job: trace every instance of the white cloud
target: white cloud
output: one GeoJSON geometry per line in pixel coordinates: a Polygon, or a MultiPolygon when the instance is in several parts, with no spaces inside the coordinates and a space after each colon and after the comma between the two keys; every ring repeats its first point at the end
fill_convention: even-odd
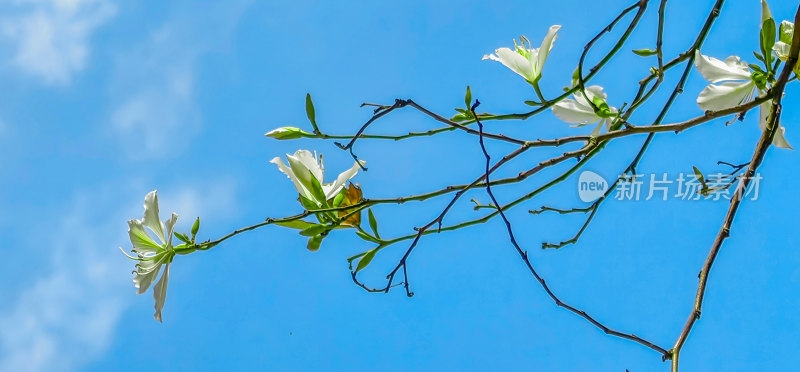
{"type": "Polygon", "coordinates": [[[128,52],[118,58],[117,67],[117,86],[125,93],[111,116],[111,122],[117,134],[136,151],[137,157],[154,157],[167,153],[166,149],[179,137],[183,139],[193,136],[197,132],[200,122],[200,113],[194,101],[193,93],[196,62],[199,52],[193,47],[193,43],[183,39],[171,29],[165,28],[153,34],[146,44],[128,52]]]}
{"type": "MultiPolygon", "coordinates": [[[[135,265],[118,251],[117,246],[129,247],[126,219],[141,218],[143,193],[120,204],[120,192],[106,191],[97,195],[76,197],[70,204],[70,211],[60,221],[47,250],[48,256],[41,257],[43,262],[29,262],[29,264],[50,267],[49,271],[31,282],[12,303],[4,301],[0,310],[0,371],[64,371],[75,370],[100,357],[112,343],[117,325],[130,302],[136,299],[130,273],[135,265]]],[[[194,188],[169,189],[159,195],[162,200],[162,211],[178,211],[189,225],[193,215],[208,216],[230,216],[235,209],[235,186],[230,182],[221,181],[194,188]]],[[[152,301],[152,294],[148,292],[142,300],[152,301]]]]}
{"type": "Polygon", "coordinates": [[[220,221],[232,216],[235,210],[234,207],[236,200],[235,193],[231,191],[236,189],[235,185],[232,181],[224,180],[219,180],[214,183],[204,185],[203,189],[193,188],[183,188],[174,193],[166,194],[160,194],[160,203],[164,205],[165,210],[172,210],[179,211],[180,215],[179,227],[184,226],[188,229],[194,221],[195,217],[199,216],[212,222],[220,221]]]}
{"type": "MultiPolygon", "coordinates": [[[[111,344],[122,316],[132,301],[152,301],[152,293],[137,297],[131,279],[133,264],[117,250],[118,246],[129,247],[126,219],[141,218],[143,197],[147,190],[139,190],[133,198],[126,187],[110,187],[100,192],[85,190],[66,205],[70,209],[49,223],[56,231],[41,237],[41,231],[29,231],[30,239],[48,247],[42,256],[27,261],[26,265],[41,268],[39,277],[11,278],[0,273],[0,281],[24,286],[16,296],[5,296],[0,303],[0,371],[26,371],[75,370],[101,357],[111,344]]],[[[193,97],[198,59],[215,48],[224,47],[246,3],[213,2],[205,5],[192,4],[189,9],[178,9],[165,25],[138,45],[121,50],[115,63],[111,98],[116,102],[110,116],[113,131],[121,143],[139,154],[154,156],[166,153],[165,148],[197,132],[201,116],[193,97]]],[[[72,74],[85,67],[89,48],[87,44],[90,34],[114,13],[115,7],[107,0],[16,0],[10,4],[0,4],[0,36],[11,37],[18,55],[14,61],[20,68],[51,83],[68,83],[72,74]],[[8,7],[20,13],[11,17],[8,7]]],[[[222,222],[236,210],[235,184],[228,181],[218,181],[187,188],[163,188],[159,192],[163,212],[176,210],[180,215],[179,225],[188,226],[198,214],[208,228],[222,222]]],[[[14,248],[34,252],[36,247],[22,245],[14,248]]],[[[169,301],[165,310],[165,321],[169,316],[169,301]]],[[[48,215],[59,215],[48,208],[48,215]]],[[[150,313],[135,315],[151,317],[150,313]]]]}
{"type": "Polygon", "coordinates": [[[70,82],[72,74],[85,68],[90,51],[89,40],[94,31],[109,20],[116,12],[116,6],[107,0],[15,0],[0,8],[6,15],[0,19],[0,31],[4,37],[12,43],[16,51],[12,59],[14,65],[23,71],[38,77],[50,84],[66,84],[70,82]]]}
{"type": "MultiPolygon", "coordinates": [[[[109,343],[123,307],[124,298],[118,289],[127,282],[119,272],[126,269],[124,261],[105,253],[113,247],[104,246],[113,241],[120,241],[121,233],[113,230],[122,230],[119,223],[107,222],[98,226],[91,221],[104,221],[89,213],[93,209],[85,199],[75,202],[71,213],[65,217],[53,235],[53,241],[49,245],[50,262],[46,259],[39,265],[51,265],[52,269],[47,275],[34,281],[9,308],[4,308],[0,315],[0,371],[43,371],[63,368],[71,370],[97,356],[109,343]]],[[[123,218],[118,213],[115,218],[123,218]]]]}
{"type": "Polygon", "coordinates": [[[201,123],[201,111],[195,101],[194,94],[197,81],[197,69],[202,58],[210,52],[226,47],[237,22],[248,2],[233,2],[205,3],[193,9],[193,17],[176,17],[149,34],[149,38],[141,44],[120,52],[116,59],[114,71],[113,95],[117,103],[112,111],[110,119],[114,133],[137,158],[154,158],[182,148],[199,130],[201,123]]]}

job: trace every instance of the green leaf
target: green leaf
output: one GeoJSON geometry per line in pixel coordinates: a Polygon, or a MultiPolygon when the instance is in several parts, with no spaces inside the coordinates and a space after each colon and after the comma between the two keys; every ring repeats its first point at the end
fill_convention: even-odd
{"type": "Polygon", "coordinates": [[[352,256],[348,258],[347,259],[348,263],[352,263],[352,261],[361,257],[367,253],[365,252],[363,252],[352,256]]]}
{"type": "Polygon", "coordinates": [[[766,63],[763,56],[759,53],[754,51],[753,53],[756,58],[763,63],[766,63]]]}
{"type": "Polygon", "coordinates": [[[277,222],[274,224],[281,226],[289,228],[304,230],[309,228],[310,227],[318,225],[313,223],[302,220],[292,220],[290,221],[277,222]]]}
{"type": "Polygon", "coordinates": [[[761,50],[765,58],[765,63],[769,69],[770,67],[772,56],[772,49],[775,43],[776,35],[776,25],[774,19],[770,18],[762,22],[761,33],[761,50]]]}
{"type": "Polygon", "coordinates": [[[381,241],[367,234],[360,231],[356,231],[357,236],[358,236],[367,241],[379,244],[381,244],[381,241]]]}
{"type": "Polygon", "coordinates": [[[751,78],[756,85],[759,89],[764,89],[766,88],[767,78],[767,74],[763,72],[759,71],[755,71],[751,73],[751,78]]]}
{"type": "Polygon", "coordinates": [[[765,73],[761,67],[755,64],[749,64],[748,66],[753,70],[761,73],[765,73]]]}
{"type": "Polygon", "coordinates": [[[320,235],[317,235],[310,238],[309,239],[307,243],[307,249],[310,251],[315,251],[319,250],[322,241],[324,237],[324,236],[320,235]]]}
{"type": "Polygon", "coordinates": [[[300,230],[300,235],[305,236],[315,236],[323,233],[331,229],[326,225],[324,224],[315,224],[311,226],[306,228],[301,231],[300,230]]]}
{"type": "Polygon", "coordinates": [[[183,242],[189,244],[191,244],[191,240],[184,234],[178,232],[174,232],[174,235],[183,242]]]}
{"type": "Polygon", "coordinates": [[[199,230],[200,222],[200,220],[198,216],[191,229],[191,237],[193,242],[199,230]]]}
{"type": "Polygon", "coordinates": [[[319,206],[313,201],[309,199],[302,195],[299,195],[299,200],[302,206],[307,210],[311,211],[319,209],[319,206]]]}
{"type": "Polygon", "coordinates": [[[635,49],[631,51],[639,56],[645,57],[655,55],[657,54],[657,50],[649,49],[635,49]]]}
{"type": "Polygon", "coordinates": [[[371,209],[372,208],[368,209],[368,218],[370,227],[377,238],[381,238],[378,232],[378,224],[376,219],[371,209]]]}
{"type": "Polygon", "coordinates": [[[470,107],[468,105],[466,110],[461,108],[455,108],[455,110],[459,113],[451,117],[450,121],[457,122],[465,121],[473,118],[472,112],[468,111],[470,107]]]}
{"type": "Polygon", "coordinates": [[[348,264],[351,271],[353,270],[352,263],[354,260],[359,258],[365,255],[366,253],[367,252],[363,252],[358,254],[357,254],[348,258],[347,259],[348,264]]]}
{"type": "Polygon", "coordinates": [[[465,106],[468,110],[471,106],[472,100],[472,96],[470,86],[468,85],[466,89],[465,100],[465,106]]]}
{"type": "Polygon", "coordinates": [[[342,192],[341,192],[334,197],[332,204],[333,207],[335,208],[340,206],[344,200],[345,196],[345,191],[343,188],[342,192]]]}
{"type": "Polygon", "coordinates": [[[580,73],[580,68],[578,67],[577,66],[572,75],[572,85],[573,87],[578,85],[579,81],[580,73]]]}
{"type": "Polygon", "coordinates": [[[327,204],[325,195],[321,185],[311,171],[309,170],[310,177],[311,183],[311,188],[310,192],[311,192],[315,199],[325,206],[327,204]]]}
{"type": "Polygon", "coordinates": [[[316,122],[315,115],[315,109],[313,103],[313,102],[309,93],[307,93],[306,98],[306,111],[308,119],[314,129],[315,133],[319,133],[319,129],[316,122]]]}
{"type": "Polygon", "coordinates": [[[704,189],[707,188],[705,180],[702,173],[700,171],[696,166],[693,166],[693,170],[695,175],[698,180],[703,186],[704,189]]]}
{"type": "Polygon", "coordinates": [[[450,118],[450,121],[454,122],[458,122],[465,121],[469,118],[466,115],[462,114],[459,113],[450,118]]]}
{"type": "Polygon", "coordinates": [[[361,257],[355,270],[355,273],[357,273],[368,266],[373,259],[379,248],[375,248],[373,249],[368,251],[364,253],[365,254],[361,257]]]}

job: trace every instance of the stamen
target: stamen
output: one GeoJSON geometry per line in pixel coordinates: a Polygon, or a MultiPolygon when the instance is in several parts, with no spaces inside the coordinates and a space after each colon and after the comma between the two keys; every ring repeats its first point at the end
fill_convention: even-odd
{"type": "Polygon", "coordinates": [[[134,260],[139,261],[139,259],[132,256],[127,253],[122,247],[118,247],[124,255],[130,259],[134,260]]]}

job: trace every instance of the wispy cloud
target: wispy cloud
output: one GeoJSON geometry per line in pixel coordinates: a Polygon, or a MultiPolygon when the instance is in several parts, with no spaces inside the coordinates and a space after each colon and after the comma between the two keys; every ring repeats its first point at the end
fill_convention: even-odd
{"type": "MultiPolygon", "coordinates": [[[[70,203],[70,212],[63,217],[53,233],[48,252],[50,256],[31,264],[49,266],[49,271],[31,283],[14,302],[4,302],[0,312],[0,371],[28,371],[75,370],[100,357],[112,342],[116,328],[126,308],[135,297],[130,273],[134,265],[117,250],[117,246],[129,247],[125,221],[132,218],[141,218],[143,194],[122,202],[119,192],[107,191],[75,197],[70,203]]],[[[197,188],[165,189],[162,195],[163,211],[178,211],[190,225],[194,215],[230,216],[236,207],[235,185],[230,182],[222,181],[197,188]],[[215,195],[215,198],[203,198],[202,195],[215,195]]],[[[149,293],[144,300],[153,301],[149,293]]]]}
{"type": "MultiPolygon", "coordinates": [[[[33,281],[30,287],[26,288],[10,308],[3,308],[0,317],[0,371],[45,371],[60,368],[72,370],[94,358],[105,349],[113,335],[113,328],[121,315],[124,299],[119,289],[127,281],[119,273],[124,267],[125,262],[108,254],[109,247],[103,245],[113,241],[120,241],[124,234],[112,228],[112,222],[97,224],[92,221],[104,221],[92,212],[93,208],[88,199],[81,198],[72,202],[72,212],[65,216],[59,226],[52,234],[49,262],[46,256],[35,264],[52,267],[49,273],[33,281]]],[[[122,219],[121,213],[115,213],[112,219],[122,219]]]]}
{"type": "Polygon", "coordinates": [[[15,51],[11,57],[12,64],[27,73],[41,78],[45,83],[62,85],[69,83],[73,74],[84,69],[90,54],[90,39],[94,31],[109,20],[116,12],[116,6],[108,0],[14,0],[0,7],[5,14],[0,20],[0,31],[7,41],[11,43],[15,51]]]}
{"type": "Polygon", "coordinates": [[[182,145],[199,131],[202,122],[201,111],[195,101],[195,89],[198,82],[197,69],[205,55],[226,46],[240,17],[249,2],[209,3],[199,5],[200,9],[193,8],[192,17],[178,16],[149,33],[149,37],[139,45],[121,51],[115,60],[113,90],[117,103],[111,114],[111,121],[115,134],[128,145],[135,141],[136,158],[162,156],[182,145]]]}
{"type": "MultiPolygon", "coordinates": [[[[16,295],[6,296],[0,302],[0,371],[30,371],[75,370],[101,357],[112,343],[119,322],[132,301],[152,301],[151,295],[137,297],[130,277],[134,265],[115,248],[129,246],[126,219],[141,218],[143,196],[150,189],[140,189],[131,197],[129,179],[146,179],[151,175],[127,174],[128,179],[106,182],[121,187],[85,188],[63,206],[41,208],[50,215],[58,215],[52,210],[62,208],[68,210],[47,223],[55,228],[43,239],[40,231],[28,230],[29,240],[48,246],[46,255],[28,260],[27,264],[40,268],[38,277],[26,277],[16,295]]],[[[224,47],[247,3],[214,2],[203,5],[190,4],[192,13],[183,7],[168,15],[164,24],[147,34],[146,39],[120,50],[114,64],[111,91],[112,107],[109,111],[113,134],[140,155],[158,156],[170,152],[180,152],[182,148],[173,146],[179,137],[184,141],[199,129],[201,114],[194,97],[199,60],[208,53],[224,47]]],[[[13,61],[20,69],[54,84],[68,84],[72,75],[86,66],[91,33],[115,14],[116,7],[106,0],[13,0],[0,6],[0,34],[13,42],[15,54],[13,61]]],[[[236,210],[235,183],[224,180],[194,184],[190,187],[163,187],[159,192],[163,211],[175,211],[180,214],[179,225],[189,226],[198,214],[209,224],[222,222],[236,210]]],[[[14,248],[33,252],[34,247],[22,245],[14,248]]],[[[169,316],[169,303],[164,317],[169,316]]]]}
{"type": "Polygon", "coordinates": [[[200,111],[194,101],[194,90],[196,61],[201,51],[196,48],[193,41],[188,40],[172,27],[166,26],[150,36],[147,42],[118,57],[116,89],[126,92],[112,113],[111,122],[116,133],[122,138],[135,140],[137,156],[154,157],[167,153],[166,149],[179,136],[184,139],[196,135],[200,122],[200,111]]]}

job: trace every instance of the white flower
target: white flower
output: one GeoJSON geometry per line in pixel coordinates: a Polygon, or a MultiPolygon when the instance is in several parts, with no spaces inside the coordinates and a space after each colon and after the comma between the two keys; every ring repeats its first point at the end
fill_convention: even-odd
{"type": "Polygon", "coordinates": [[[781,22],[779,29],[778,38],[779,40],[773,45],[773,50],[778,58],[783,61],[787,60],[790,52],[793,35],[794,23],[785,20],[781,22]]]}
{"type": "Polygon", "coordinates": [[[537,82],[540,77],[545,62],[557,36],[557,31],[562,27],[559,25],[553,25],[549,29],[539,48],[530,48],[530,43],[523,35],[520,39],[520,45],[514,40],[515,47],[514,50],[505,47],[496,49],[494,54],[484,55],[482,59],[487,61],[487,59],[500,62],[511,70],[525,78],[529,82],[533,84],[537,82]]]}
{"type": "Polygon", "coordinates": [[[573,94],[574,99],[568,98],[562,100],[553,105],[552,110],[555,115],[560,119],[568,123],[576,124],[575,127],[579,127],[597,122],[599,122],[590,135],[596,136],[600,131],[604,123],[607,130],[612,120],[618,113],[617,108],[610,106],[606,103],[607,95],[600,86],[594,85],[585,88],[586,96],[579,90],[573,94]],[[598,108],[599,112],[595,112],[594,108],[591,103],[598,108]]]}
{"type": "Polygon", "coordinates": [[[321,153],[318,158],[315,151],[313,155],[310,151],[301,149],[296,151],[293,155],[286,154],[290,166],[286,165],[280,157],[273,158],[270,162],[277,165],[280,171],[287,175],[289,179],[293,182],[299,194],[304,197],[321,205],[326,201],[337,195],[343,188],[346,182],[353,178],[361,167],[367,163],[361,160],[355,162],[351,168],[341,173],[333,183],[324,184],[324,169],[321,153]],[[316,199],[311,191],[315,181],[320,184],[325,197],[325,201],[316,199]]]}
{"type": "MultiPolygon", "coordinates": [[[[702,76],[711,83],[703,89],[697,98],[697,102],[701,109],[708,111],[717,111],[731,108],[740,105],[751,98],[758,88],[748,64],[736,56],[731,56],[722,61],[715,58],[703,55],[697,49],[695,56],[695,66],[702,76]]],[[[785,128],[780,127],[776,133],[773,142],[776,147],[792,149],[784,137],[785,128]]],[[[760,108],[761,112],[759,125],[762,129],[766,128],[766,118],[771,108],[771,102],[762,103],[760,108]]]]}
{"type": "Polygon", "coordinates": [[[157,191],[152,191],[146,195],[144,203],[144,214],[142,220],[128,220],[129,228],[128,232],[133,247],[132,252],[137,256],[132,258],[139,261],[136,265],[133,281],[139,295],[145,293],[158,275],[162,265],[166,264],[163,274],[154,287],[155,312],[154,317],[161,323],[161,314],[165,300],[170,264],[175,255],[172,244],[173,231],[178,215],[173,212],[170,218],[162,223],[159,218],[157,191]],[[147,231],[145,227],[157,237],[157,243],[147,231]]]}

